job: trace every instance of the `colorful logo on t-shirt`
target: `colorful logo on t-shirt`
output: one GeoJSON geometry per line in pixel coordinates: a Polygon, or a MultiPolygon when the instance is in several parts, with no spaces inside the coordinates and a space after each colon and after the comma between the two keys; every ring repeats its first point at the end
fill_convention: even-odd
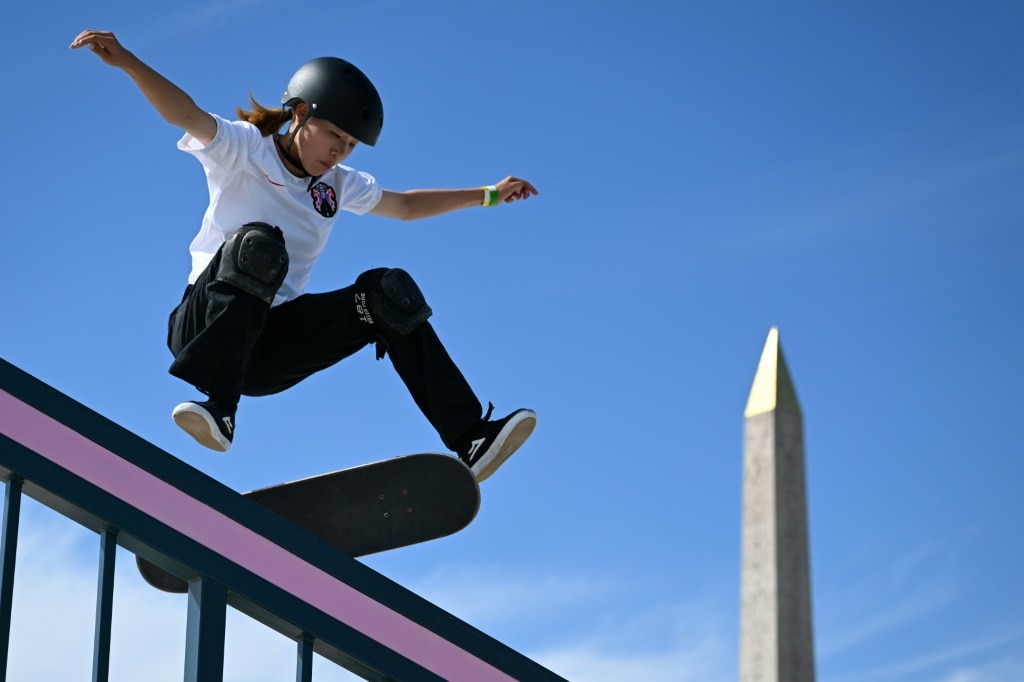
{"type": "Polygon", "coordinates": [[[329,218],[334,216],[337,210],[337,203],[336,194],[334,188],[323,182],[317,182],[310,190],[314,208],[320,214],[325,217],[329,218]]]}

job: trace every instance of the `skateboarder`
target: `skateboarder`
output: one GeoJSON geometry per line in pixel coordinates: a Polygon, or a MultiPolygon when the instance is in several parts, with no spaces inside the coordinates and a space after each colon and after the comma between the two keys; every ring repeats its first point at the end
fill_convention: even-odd
{"type": "Polygon", "coordinates": [[[211,199],[197,236],[191,242],[192,268],[182,300],[169,318],[168,345],[174,356],[169,373],[195,386],[208,399],[184,402],[173,409],[173,420],[204,446],[223,452],[231,446],[239,397],[278,393],[369,345],[376,345],[378,360],[387,355],[415,401],[447,446],[469,465],[478,481],[490,475],[529,437],[536,423],[536,413],[523,408],[492,422],[492,405],[486,412],[427,320],[432,312],[415,281],[402,269],[378,268],[360,274],[352,285],[324,293],[305,293],[308,279],[341,210],[412,221],[474,206],[495,206],[538,194],[529,182],[512,176],[484,188],[393,191],[382,188],[374,177],[341,164],[360,143],[374,146],[383,126],[383,104],[372,82],[356,66],[335,57],[317,58],[301,66],[288,83],[279,108],[267,108],[252,99],[250,110],[237,109],[240,120],[230,121],[200,109],[191,97],[124,48],[112,33],[86,30],[71,43],[73,49],[88,47],[106,64],[123,69],[163,119],[185,131],[177,147],[199,159],[206,173],[211,199]]]}

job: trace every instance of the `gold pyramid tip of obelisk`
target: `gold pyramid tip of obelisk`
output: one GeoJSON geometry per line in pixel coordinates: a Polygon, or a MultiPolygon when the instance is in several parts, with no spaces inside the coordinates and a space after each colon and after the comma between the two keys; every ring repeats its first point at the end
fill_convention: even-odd
{"type": "Polygon", "coordinates": [[[800,410],[795,391],[782,353],[777,327],[772,327],[768,335],[755,376],[744,414],[745,418],[776,410],[799,414],[800,410]]]}

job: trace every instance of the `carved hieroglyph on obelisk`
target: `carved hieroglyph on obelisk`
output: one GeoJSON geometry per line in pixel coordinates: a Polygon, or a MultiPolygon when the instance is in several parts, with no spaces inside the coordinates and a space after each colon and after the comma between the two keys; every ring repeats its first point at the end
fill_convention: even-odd
{"type": "Polygon", "coordinates": [[[740,652],[740,682],[813,682],[815,678],[802,414],[779,342],[778,330],[773,328],[768,335],[745,411],[740,652]]]}

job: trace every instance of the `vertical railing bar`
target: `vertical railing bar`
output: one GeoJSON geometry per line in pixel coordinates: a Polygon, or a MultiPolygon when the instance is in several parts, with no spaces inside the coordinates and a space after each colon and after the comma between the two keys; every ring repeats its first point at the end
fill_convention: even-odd
{"type": "Polygon", "coordinates": [[[314,639],[308,635],[303,635],[298,639],[297,654],[297,665],[296,682],[312,682],[313,672],[313,651],[314,639]]]}
{"type": "Polygon", "coordinates": [[[201,578],[189,583],[184,682],[223,682],[227,598],[227,591],[221,586],[209,580],[201,578]]]}
{"type": "Polygon", "coordinates": [[[0,680],[6,682],[10,639],[14,581],[21,503],[22,481],[15,476],[7,480],[4,503],[3,522],[0,551],[0,625],[0,680]]]}
{"type": "Polygon", "coordinates": [[[98,582],[92,682],[107,682],[109,675],[110,652],[115,563],[117,546],[117,531],[108,527],[103,530],[101,534],[99,572],[98,582]]]}

